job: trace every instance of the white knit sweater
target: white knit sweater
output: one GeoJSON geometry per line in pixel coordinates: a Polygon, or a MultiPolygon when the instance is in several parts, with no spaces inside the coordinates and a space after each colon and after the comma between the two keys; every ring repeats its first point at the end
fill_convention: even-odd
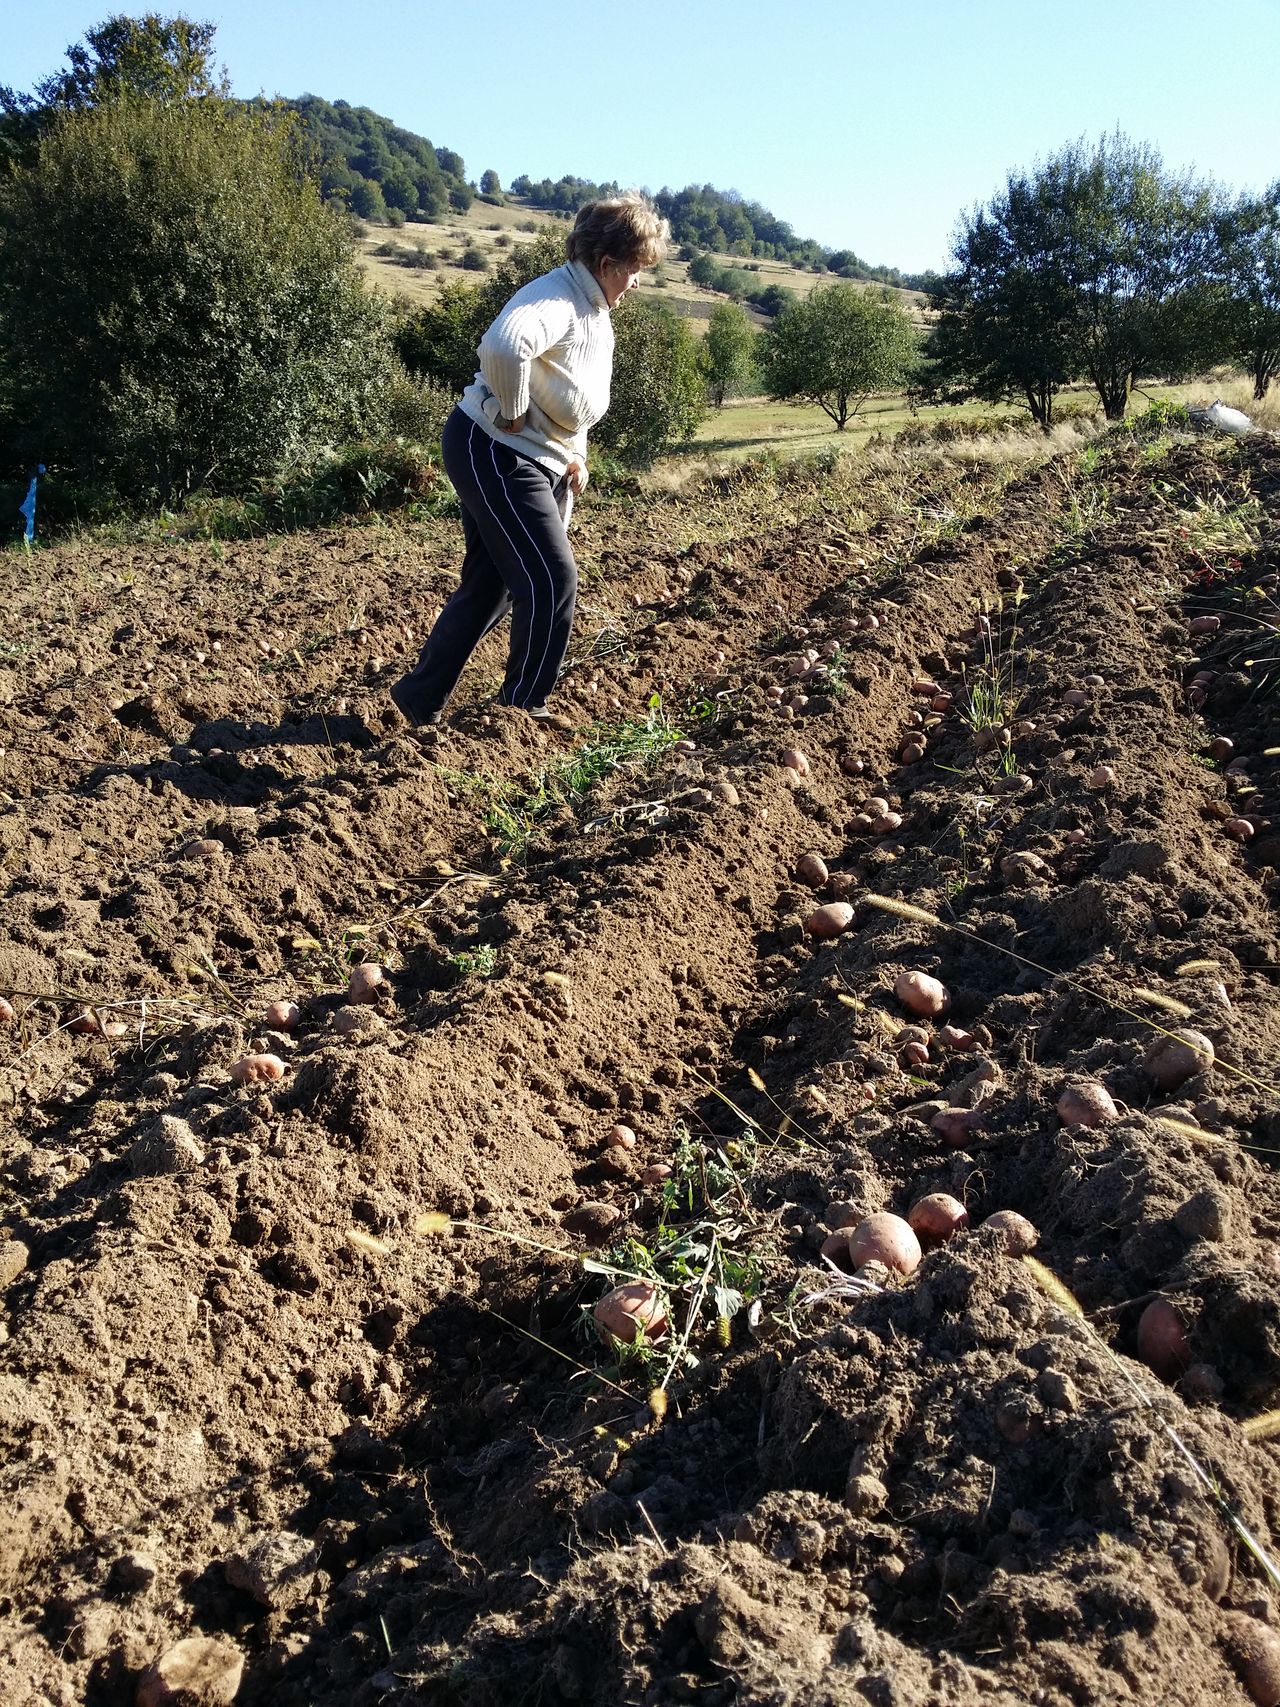
{"type": "Polygon", "coordinates": [[[496,440],[533,459],[560,479],[572,460],[585,464],[588,432],[608,409],[615,338],[608,305],[600,284],[585,265],[574,260],[534,280],[517,291],[484,334],[479,347],[480,370],[460,401],[461,409],[496,440]],[[492,419],[498,412],[509,421],[527,415],[521,433],[501,432],[492,419]]]}

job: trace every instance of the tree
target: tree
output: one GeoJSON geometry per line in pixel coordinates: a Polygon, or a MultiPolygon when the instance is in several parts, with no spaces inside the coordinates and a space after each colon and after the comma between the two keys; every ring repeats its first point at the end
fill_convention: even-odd
{"type": "Polygon", "coordinates": [[[842,432],[869,395],[903,386],[918,354],[918,336],[909,316],[887,296],[862,291],[850,284],[842,283],[818,288],[806,299],[784,307],[772,324],[759,335],[757,356],[768,393],[774,400],[814,403],[823,409],[842,432]]]}
{"type": "Polygon", "coordinates": [[[1025,396],[1036,420],[1048,427],[1057,386],[1082,375],[1093,382],[1108,419],[1122,419],[1134,379],[1140,374],[1188,372],[1212,357],[1215,194],[1207,184],[1168,172],[1156,152],[1117,133],[1091,147],[1072,143],[1031,173],[1010,173],[1005,190],[963,222],[954,245],[955,265],[932,294],[941,316],[929,343],[937,382],[944,395],[1025,396]]]}
{"type": "Polygon", "coordinates": [[[722,407],[727,394],[745,392],[755,376],[754,347],[757,335],[745,310],[735,303],[718,304],[712,312],[703,349],[706,380],[712,402],[717,409],[722,407]]]}
{"type": "Polygon", "coordinates": [[[394,365],[381,308],[363,291],[349,236],[302,172],[290,122],[281,115],[212,97],[172,101],[121,94],[108,103],[60,115],[41,138],[36,158],[0,189],[0,346],[11,352],[22,437],[13,450],[113,482],[124,496],[171,501],[197,485],[231,491],[328,443],[352,438],[374,420],[394,365]]]}
{"type": "Polygon", "coordinates": [[[66,49],[67,67],[42,80],[32,94],[19,94],[8,88],[0,88],[0,129],[12,158],[30,158],[37,138],[60,113],[83,111],[126,94],[168,102],[227,92],[225,76],[214,73],[211,62],[215,26],[181,17],[167,18],[150,12],[139,18],[114,14],[66,49]]]}
{"type": "Polygon", "coordinates": [[[594,431],[596,447],[629,467],[646,468],[670,445],[690,440],[705,414],[705,389],[696,338],[685,321],[660,304],[633,295],[616,310],[614,324],[616,345],[609,411],[594,431]]]}
{"type": "Polygon", "coordinates": [[[484,195],[492,197],[502,197],[502,186],[498,173],[492,169],[487,169],[482,175],[480,182],[480,192],[484,195]]]}
{"type": "Polygon", "coordinates": [[[1262,400],[1280,367],[1280,181],[1260,196],[1243,196],[1220,215],[1218,231],[1221,260],[1221,306],[1219,312],[1223,353],[1243,364],[1253,380],[1255,399],[1262,400]]]}
{"type": "Polygon", "coordinates": [[[955,266],[934,288],[930,300],[938,315],[926,341],[926,393],[950,402],[973,396],[994,403],[1021,395],[1035,420],[1046,432],[1050,428],[1056,391],[1076,373],[1076,300],[1061,263],[1065,238],[1051,174],[1036,179],[1010,175],[1006,190],[964,220],[953,243],[955,266]]]}

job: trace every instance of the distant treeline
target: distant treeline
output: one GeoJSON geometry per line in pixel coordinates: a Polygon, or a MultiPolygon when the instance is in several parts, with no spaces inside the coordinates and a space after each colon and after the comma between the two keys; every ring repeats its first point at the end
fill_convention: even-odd
{"type": "MultiPolygon", "coordinates": [[[[439,147],[369,109],[308,94],[284,104],[298,114],[324,197],[344,204],[360,218],[375,220],[437,220],[448,210],[465,211],[478,193],[495,201],[503,198],[496,172],[485,170],[478,187],[467,180],[463,158],[449,148],[439,147]]],[[[895,267],[869,265],[850,249],[830,249],[796,235],[791,226],[758,203],[710,185],[691,185],[677,192],[664,187],[654,197],[687,261],[699,254],[773,260],[840,277],[926,291],[937,282],[933,274],[905,274],[895,267]]],[[[509,185],[509,193],[539,209],[571,216],[588,201],[620,192],[617,182],[598,183],[568,174],[556,181],[519,176],[509,185]]]]}
{"type": "Polygon", "coordinates": [[[306,94],[285,104],[297,113],[324,199],[340,202],[362,219],[384,221],[398,213],[405,219],[428,221],[440,219],[448,210],[466,211],[476,194],[466,180],[463,158],[452,150],[436,146],[367,108],[306,94]]]}
{"type": "MultiPolygon", "coordinates": [[[[708,185],[691,185],[677,192],[665,187],[654,196],[655,203],[671,224],[674,241],[692,251],[747,258],[779,260],[820,272],[907,289],[930,290],[935,274],[903,274],[898,268],[869,265],[851,250],[825,248],[811,239],[798,238],[790,225],[756,202],[744,199],[736,191],[722,191],[708,185]]],[[[512,181],[510,192],[537,207],[571,214],[588,201],[619,192],[617,183],[597,183],[567,175],[554,182],[522,175],[512,181]]]]}

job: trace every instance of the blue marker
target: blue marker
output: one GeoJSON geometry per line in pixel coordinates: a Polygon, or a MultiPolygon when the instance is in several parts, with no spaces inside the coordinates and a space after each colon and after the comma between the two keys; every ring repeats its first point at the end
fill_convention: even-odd
{"type": "Polygon", "coordinates": [[[18,511],[26,518],[25,540],[30,545],[34,539],[37,486],[39,476],[45,474],[45,464],[38,464],[36,473],[32,476],[26,497],[18,511]]]}

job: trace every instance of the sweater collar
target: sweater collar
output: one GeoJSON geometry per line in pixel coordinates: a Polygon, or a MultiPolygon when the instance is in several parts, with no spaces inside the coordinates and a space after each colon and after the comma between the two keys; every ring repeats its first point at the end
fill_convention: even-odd
{"type": "Polygon", "coordinates": [[[590,268],[580,261],[575,260],[566,263],[577,280],[592,307],[608,312],[608,303],[602,287],[590,268]]]}

